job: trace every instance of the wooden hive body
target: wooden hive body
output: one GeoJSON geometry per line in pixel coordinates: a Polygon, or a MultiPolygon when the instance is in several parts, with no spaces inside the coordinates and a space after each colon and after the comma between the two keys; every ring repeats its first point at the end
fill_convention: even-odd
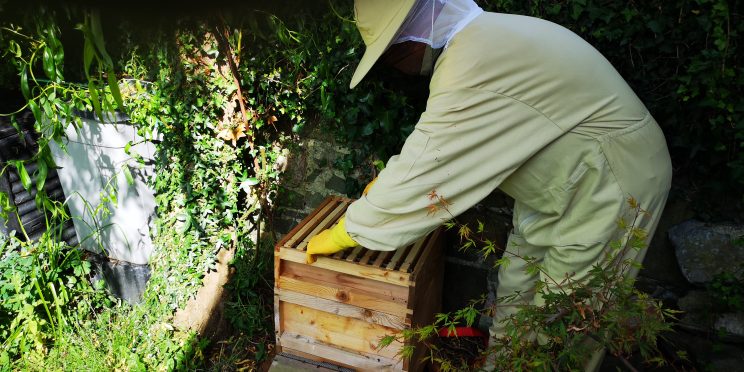
{"type": "Polygon", "coordinates": [[[443,264],[439,229],[411,245],[391,252],[374,251],[359,247],[340,252],[331,257],[319,256],[317,261],[312,265],[305,264],[305,251],[309,239],[322,231],[333,226],[344,213],[352,200],[339,197],[329,197],[314,211],[284,237],[275,247],[275,325],[278,351],[336,364],[360,370],[418,371],[424,369],[421,361],[426,350],[418,346],[411,360],[400,360],[398,353],[403,345],[397,342],[385,348],[377,349],[380,338],[410,327],[431,324],[435,313],[440,311],[443,264]]]}

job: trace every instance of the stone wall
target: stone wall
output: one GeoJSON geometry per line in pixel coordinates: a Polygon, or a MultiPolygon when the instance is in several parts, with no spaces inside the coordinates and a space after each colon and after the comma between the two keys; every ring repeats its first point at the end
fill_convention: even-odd
{"type": "MultiPolygon", "coordinates": [[[[336,162],[352,150],[335,142],[331,136],[315,132],[312,136],[300,138],[288,152],[288,164],[282,177],[279,196],[277,201],[274,222],[274,230],[281,235],[285,234],[313,210],[327,197],[333,195],[339,195],[355,198],[359,195],[346,195],[346,176],[334,166],[336,162]]],[[[364,183],[370,180],[359,180],[364,183]]]]}

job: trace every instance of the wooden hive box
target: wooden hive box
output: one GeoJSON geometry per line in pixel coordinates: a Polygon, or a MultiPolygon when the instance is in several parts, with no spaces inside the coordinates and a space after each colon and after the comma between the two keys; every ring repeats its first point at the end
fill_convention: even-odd
{"type": "Polygon", "coordinates": [[[435,313],[440,312],[443,265],[443,256],[439,229],[409,246],[390,252],[373,251],[360,247],[340,252],[331,257],[318,256],[317,262],[309,265],[305,263],[305,249],[310,238],[335,224],[353,200],[339,197],[329,197],[314,211],[284,237],[275,247],[275,322],[277,351],[362,370],[419,371],[425,366],[420,361],[426,353],[425,347],[417,347],[411,360],[400,360],[398,353],[403,345],[397,341],[382,350],[377,348],[380,338],[410,327],[431,324],[435,313]]]}

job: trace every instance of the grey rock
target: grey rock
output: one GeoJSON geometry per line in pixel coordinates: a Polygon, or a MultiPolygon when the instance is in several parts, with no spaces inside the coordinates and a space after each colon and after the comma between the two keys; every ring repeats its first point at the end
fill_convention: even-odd
{"type": "Polygon", "coordinates": [[[742,267],[744,267],[744,246],[736,241],[744,237],[744,226],[724,224],[706,224],[699,221],[689,220],[669,229],[668,235],[675,248],[675,253],[682,273],[690,283],[700,285],[710,282],[714,276],[723,272],[737,272],[742,275],[742,267]]]}
{"type": "Polygon", "coordinates": [[[688,281],[682,273],[677,262],[674,247],[668,238],[667,232],[670,228],[690,219],[694,217],[695,214],[687,201],[676,198],[670,198],[661,215],[659,223],[651,241],[650,241],[639,277],[643,276],[664,283],[663,285],[679,288],[686,288],[690,285],[688,281]]]}
{"type": "Polygon", "coordinates": [[[738,337],[744,338],[744,313],[729,313],[723,314],[718,317],[715,322],[715,328],[718,330],[722,330],[728,333],[733,336],[738,337]]]}
{"type": "Polygon", "coordinates": [[[329,190],[333,191],[337,193],[344,193],[346,186],[346,182],[344,178],[333,175],[325,184],[325,188],[329,190]]]}

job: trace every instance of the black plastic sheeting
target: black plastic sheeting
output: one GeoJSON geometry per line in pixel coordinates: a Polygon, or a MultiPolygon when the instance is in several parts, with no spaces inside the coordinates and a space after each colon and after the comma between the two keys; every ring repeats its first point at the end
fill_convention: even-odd
{"type": "Polygon", "coordinates": [[[109,291],[113,295],[131,304],[135,304],[140,302],[148,281],[151,275],[149,265],[140,265],[131,263],[124,261],[113,260],[99,254],[89,253],[86,258],[92,265],[92,270],[94,273],[92,280],[94,283],[103,279],[109,291]]]}

